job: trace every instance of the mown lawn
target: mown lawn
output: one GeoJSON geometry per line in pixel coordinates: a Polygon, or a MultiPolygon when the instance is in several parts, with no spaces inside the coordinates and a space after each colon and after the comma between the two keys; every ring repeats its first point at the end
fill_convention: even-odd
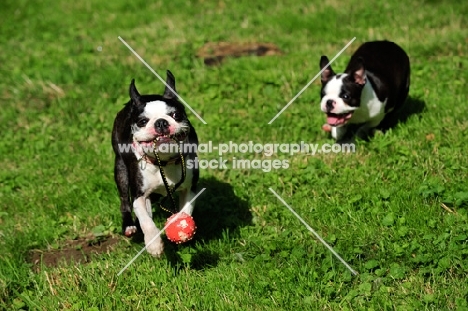
{"type": "MultiPolygon", "coordinates": [[[[283,2],[259,1],[44,1],[2,1],[0,48],[1,97],[0,130],[0,309],[11,310],[413,310],[468,310],[468,158],[467,45],[468,5],[462,1],[295,1],[283,2]],[[356,40],[333,65],[337,71],[343,70],[351,54],[362,42],[384,38],[399,43],[408,53],[412,63],[412,82],[406,117],[391,130],[378,134],[369,142],[358,142],[355,154],[276,154],[270,157],[237,152],[221,155],[231,163],[235,159],[283,160],[289,163],[288,169],[203,169],[200,186],[207,190],[200,196],[194,217],[199,228],[195,240],[180,247],[167,243],[166,256],[158,260],[144,253],[118,277],[117,273],[139,252],[144,244],[120,237],[119,201],[113,178],[113,154],[109,138],[114,117],[128,99],[128,85],[133,77],[141,93],[162,93],[163,85],[118,39],[119,35],[161,76],[168,68],[176,75],[178,93],[206,120],[206,125],[189,113],[201,142],[226,143],[333,143],[321,127],[325,119],[319,108],[319,80],[315,82],[270,125],[266,124],[317,74],[320,56],[326,54],[331,58],[355,36],[356,40]],[[283,52],[279,56],[227,58],[218,66],[207,66],[196,53],[207,41],[236,43],[255,42],[273,43],[283,52]],[[109,250],[97,255],[87,255],[85,261],[49,265],[39,259],[49,254],[81,253],[85,249],[70,242],[85,239],[95,246],[112,237],[118,242],[109,250]],[[303,217],[360,275],[353,276],[294,216],[269,190],[270,186],[303,217]]],[[[155,221],[161,227],[169,215],[156,208],[155,221]]],[[[219,159],[217,153],[202,153],[202,159],[219,159]]]]}

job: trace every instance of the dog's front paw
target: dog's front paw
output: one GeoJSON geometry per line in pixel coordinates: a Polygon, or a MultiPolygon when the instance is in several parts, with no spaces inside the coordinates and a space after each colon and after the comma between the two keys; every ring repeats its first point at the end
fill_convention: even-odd
{"type": "Polygon", "coordinates": [[[162,239],[158,231],[156,234],[152,235],[145,235],[145,241],[146,249],[148,253],[155,257],[160,257],[163,253],[164,248],[164,244],[162,239]],[[156,238],[154,237],[157,236],[156,238]]]}
{"type": "Polygon", "coordinates": [[[137,227],[135,226],[127,226],[124,231],[124,235],[127,237],[132,237],[137,231],[137,227]]]}
{"type": "Polygon", "coordinates": [[[322,125],[322,130],[324,130],[326,132],[331,132],[332,130],[332,126],[329,125],[329,124],[326,124],[322,125]]]}

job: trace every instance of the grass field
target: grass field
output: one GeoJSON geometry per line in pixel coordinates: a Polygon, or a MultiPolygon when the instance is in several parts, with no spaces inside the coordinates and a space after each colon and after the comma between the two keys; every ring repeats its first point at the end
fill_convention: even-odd
{"type": "MultiPolygon", "coordinates": [[[[0,306],[2,310],[433,310],[468,310],[468,144],[468,105],[466,91],[468,60],[468,4],[464,1],[298,1],[280,2],[262,1],[45,1],[7,0],[2,2],[0,47],[1,96],[0,133],[0,306]],[[201,142],[226,143],[333,143],[321,127],[325,119],[319,108],[319,80],[315,82],[270,125],[266,124],[317,74],[320,55],[325,54],[331,58],[355,36],[357,40],[333,63],[334,70],[343,70],[351,54],[362,42],[384,38],[399,43],[408,53],[412,63],[412,83],[408,103],[411,114],[391,130],[376,135],[369,143],[358,142],[355,154],[276,154],[270,158],[288,161],[289,169],[202,169],[200,186],[207,190],[200,196],[194,217],[199,228],[195,240],[180,247],[167,243],[165,256],[158,260],[144,253],[118,277],[117,273],[140,251],[144,244],[120,236],[119,200],[113,178],[113,154],[109,140],[114,116],[128,99],[128,85],[134,77],[140,93],[162,93],[164,85],[118,40],[119,35],[161,76],[168,68],[176,75],[178,92],[206,121],[206,125],[188,113],[201,142]],[[207,42],[265,42],[277,45],[282,55],[225,59],[220,66],[206,66],[196,52],[207,42]],[[309,223],[360,275],[352,275],[267,188],[271,187],[309,223]],[[113,240],[113,248],[75,263],[48,264],[44,256],[66,257],[68,253],[83,254],[87,247],[113,240]],[[84,246],[72,241],[86,241],[84,246]]],[[[250,153],[233,152],[223,155],[223,159],[271,159],[250,153]]],[[[162,227],[168,214],[156,208],[155,223],[162,227]]],[[[219,159],[216,153],[203,153],[202,159],[219,159]]]]}

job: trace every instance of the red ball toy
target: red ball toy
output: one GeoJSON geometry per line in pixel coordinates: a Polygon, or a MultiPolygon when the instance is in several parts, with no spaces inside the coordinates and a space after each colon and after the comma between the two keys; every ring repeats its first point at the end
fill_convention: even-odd
{"type": "Polygon", "coordinates": [[[183,212],[172,215],[172,216],[167,219],[167,221],[165,225],[166,229],[166,236],[170,241],[178,244],[186,242],[192,239],[195,234],[196,230],[196,226],[193,218],[189,215],[183,212]],[[170,222],[177,217],[171,224],[170,222]]]}

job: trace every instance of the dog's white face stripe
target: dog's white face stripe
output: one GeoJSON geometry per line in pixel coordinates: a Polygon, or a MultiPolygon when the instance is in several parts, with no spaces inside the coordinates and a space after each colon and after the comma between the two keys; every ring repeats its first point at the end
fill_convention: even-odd
{"type": "Polygon", "coordinates": [[[168,114],[173,111],[174,111],[174,108],[170,107],[167,106],[165,102],[161,101],[153,101],[147,103],[144,110],[144,114],[147,118],[152,119],[156,117],[159,117],[164,116],[168,114]]]}
{"type": "Polygon", "coordinates": [[[334,76],[326,85],[324,90],[326,94],[330,96],[339,97],[343,84],[343,83],[342,79],[348,75],[346,74],[342,74],[338,79],[337,76],[334,76]]]}

